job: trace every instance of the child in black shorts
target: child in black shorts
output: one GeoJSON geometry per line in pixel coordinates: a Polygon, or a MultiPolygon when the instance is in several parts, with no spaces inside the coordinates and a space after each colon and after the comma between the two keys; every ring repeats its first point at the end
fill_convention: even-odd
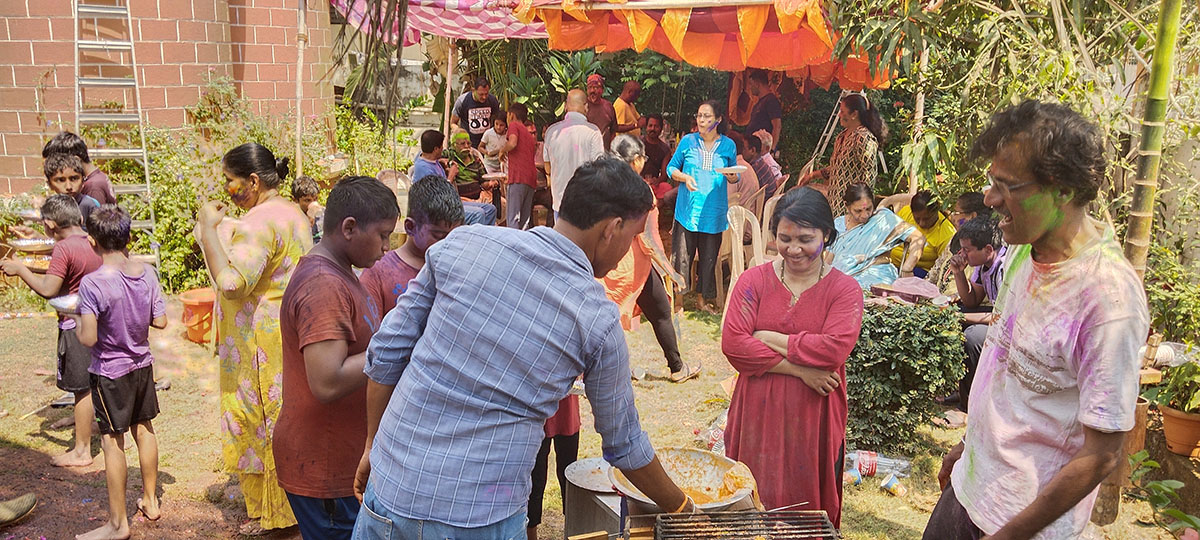
{"type": "MultiPolygon", "coordinates": [[[[45,298],[77,293],[81,281],[84,276],[100,267],[102,259],[94,251],[83,228],[81,211],[74,198],[66,194],[49,196],[41,208],[42,221],[46,232],[56,240],[46,275],[37,275],[18,260],[0,261],[0,266],[5,274],[18,276],[36,293],[45,298]]],[[[89,466],[94,462],[91,453],[91,426],[94,415],[91,396],[88,369],[91,362],[91,351],[77,340],[75,320],[61,315],[58,322],[57,361],[57,387],[63,391],[72,392],[75,398],[74,418],[75,444],[72,449],[51,459],[54,466],[89,466]]]]}
{"type": "Polygon", "coordinates": [[[92,360],[89,372],[94,406],[102,437],[109,497],[110,520],[97,529],[76,537],[85,540],[128,538],[130,533],[126,508],[126,458],[124,448],[124,433],[131,430],[137,446],[143,481],[143,496],[137,500],[137,509],[152,521],[161,517],[157,493],[157,440],[151,421],[158,413],[148,336],[150,327],[164,328],[166,324],[164,297],[153,267],[130,259],[123,253],[130,239],[131,218],[125,211],[114,205],[105,205],[92,212],[87,224],[96,252],[104,260],[101,267],[83,278],[79,288],[80,296],[78,338],[81,343],[92,348],[92,360]]]}

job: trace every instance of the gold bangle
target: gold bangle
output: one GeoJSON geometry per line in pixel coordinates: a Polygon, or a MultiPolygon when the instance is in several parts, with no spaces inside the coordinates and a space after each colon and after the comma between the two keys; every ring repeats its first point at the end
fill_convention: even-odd
{"type": "Polygon", "coordinates": [[[671,513],[681,513],[687,505],[691,500],[690,496],[685,495],[685,499],[678,508],[671,513]]]}

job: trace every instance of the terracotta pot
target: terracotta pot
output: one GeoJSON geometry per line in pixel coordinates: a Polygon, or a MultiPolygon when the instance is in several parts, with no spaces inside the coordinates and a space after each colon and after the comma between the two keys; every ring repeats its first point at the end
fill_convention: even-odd
{"type": "Polygon", "coordinates": [[[1167,406],[1159,406],[1162,413],[1163,428],[1168,450],[1176,454],[1192,457],[1200,457],[1200,414],[1186,413],[1167,406]]]}

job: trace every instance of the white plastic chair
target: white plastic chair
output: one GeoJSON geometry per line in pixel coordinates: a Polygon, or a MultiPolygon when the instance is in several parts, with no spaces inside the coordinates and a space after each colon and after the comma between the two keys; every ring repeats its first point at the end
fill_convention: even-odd
{"type": "Polygon", "coordinates": [[[730,253],[730,290],[737,280],[744,271],[751,267],[759,265],[765,262],[765,256],[760,224],[756,216],[747,208],[740,206],[731,206],[728,211],[727,216],[729,224],[728,232],[731,243],[741,247],[741,249],[731,248],[730,253]],[[751,242],[749,246],[744,245],[743,240],[747,229],[751,234],[751,242]]]}
{"type": "Polygon", "coordinates": [[[770,219],[779,201],[784,196],[781,192],[766,201],[763,211],[761,226],[761,237],[763,241],[764,249],[764,260],[774,260],[778,258],[778,252],[773,247],[774,238],[769,229],[770,219]]]}

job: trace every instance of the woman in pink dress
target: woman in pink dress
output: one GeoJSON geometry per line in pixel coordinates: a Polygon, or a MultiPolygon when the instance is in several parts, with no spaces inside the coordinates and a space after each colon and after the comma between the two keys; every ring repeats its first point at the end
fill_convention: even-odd
{"type": "Polygon", "coordinates": [[[844,366],[858,338],[862,320],[863,295],[856,281],[826,262],[825,251],[836,238],[832,213],[825,197],[811,188],[798,188],[783,196],[769,221],[783,259],[748,269],[732,289],[722,334],[722,350],[740,375],[731,402],[725,439],[727,456],[747,464],[756,478],[762,502],[768,509],[807,502],[803,509],[825,509],[835,526],[840,526],[841,500],[841,473],[847,415],[844,366]]]}

